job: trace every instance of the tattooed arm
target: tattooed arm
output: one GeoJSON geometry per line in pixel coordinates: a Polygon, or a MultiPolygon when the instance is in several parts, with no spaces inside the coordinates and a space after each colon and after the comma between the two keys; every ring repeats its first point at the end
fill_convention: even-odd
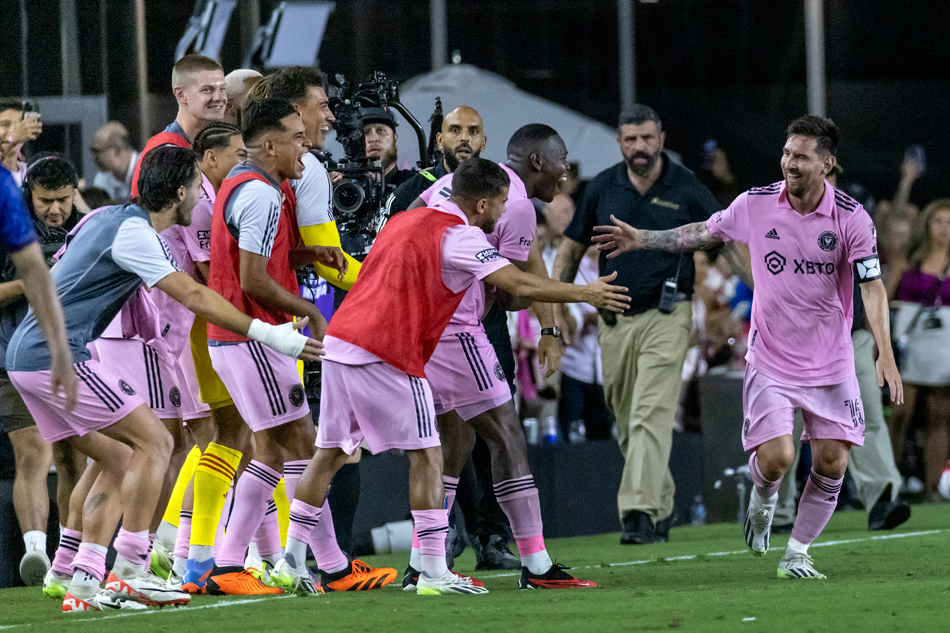
{"type": "Polygon", "coordinates": [[[660,231],[641,230],[619,220],[612,215],[611,219],[615,226],[595,226],[594,231],[598,233],[591,240],[598,243],[598,249],[602,251],[611,251],[606,257],[613,258],[623,252],[634,250],[661,250],[671,252],[685,252],[711,248],[723,242],[723,240],[711,234],[705,222],[698,222],[684,225],[672,230],[660,231]]]}

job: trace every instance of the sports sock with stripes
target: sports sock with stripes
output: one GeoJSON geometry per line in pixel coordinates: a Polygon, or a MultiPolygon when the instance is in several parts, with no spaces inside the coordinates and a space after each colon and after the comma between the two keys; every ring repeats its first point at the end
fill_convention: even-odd
{"type": "Polygon", "coordinates": [[[192,546],[213,546],[219,521],[226,498],[242,456],[241,452],[215,443],[210,443],[197,465],[194,477],[194,505],[192,523],[192,546]]]}
{"type": "Polygon", "coordinates": [[[335,529],[329,503],[325,500],[321,509],[321,519],[314,527],[310,534],[309,544],[313,552],[319,569],[330,574],[346,569],[350,564],[345,553],[341,549],[336,538],[335,529]]]}
{"type": "Polygon", "coordinates": [[[127,563],[138,571],[144,571],[148,564],[148,554],[151,548],[151,542],[147,531],[135,532],[129,532],[124,527],[120,527],[119,531],[114,543],[114,547],[118,555],[122,557],[127,563]]]}
{"type": "Polygon", "coordinates": [[[220,553],[216,553],[216,563],[220,566],[243,566],[246,550],[258,529],[267,509],[267,502],[272,498],[274,490],[281,477],[280,473],[260,462],[252,459],[238,481],[235,491],[235,502],[220,553]]]}
{"type": "Polygon", "coordinates": [[[72,569],[72,564],[80,546],[82,538],[82,532],[63,527],[58,547],[53,560],[51,568],[56,572],[65,576],[71,576],[73,572],[72,569]]]}
{"type": "MultiPolygon", "coordinates": [[[[195,445],[189,452],[177,477],[162,519],[163,523],[167,523],[174,527],[178,527],[178,522],[182,508],[184,496],[189,483],[193,477],[201,456],[200,449],[195,445]]],[[[159,538],[161,543],[167,546],[160,529],[159,538]]]]}
{"type": "Polygon", "coordinates": [[[443,475],[443,481],[445,496],[445,507],[449,515],[451,514],[457,491],[460,479],[459,478],[443,475]]]}
{"type": "Polygon", "coordinates": [[[259,557],[273,565],[280,559],[281,553],[281,542],[276,503],[275,505],[273,498],[267,501],[267,509],[259,527],[253,539],[256,546],[259,557]]]}
{"type": "Polygon", "coordinates": [[[495,483],[493,487],[497,501],[509,520],[523,566],[527,566],[531,573],[544,573],[551,567],[552,562],[545,548],[539,497],[532,474],[495,483]]]}
{"type": "Polygon", "coordinates": [[[71,572],[75,579],[75,575],[80,571],[84,572],[98,580],[101,583],[106,574],[106,556],[108,549],[104,546],[92,543],[81,543],[73,560],[71,572]]]}
{"type": "Polygon", "coordinates": [[[448,530],[448,512],[444,509],[418,510],[411,511],[419,543],[420,559],[420,566],[419,570],[431,578],[440,577],[448,571],[445,558],[445,542],[448,530]]]}
{"type": "Polygon", "coordinates": [[[290,516],[284,557],[290,566],[299,570],[305,567],[307,545],[310,540],[311,534],[314,528],[321,521],[322,509],[296,499],[290,504],[290,516]]]}
{"type": "Polygon", "coordinates": [[[750,475],[754,485],[757,494],[763,500],[769,500],[772,496],[777,495],[782,479],[780,476],[776,481],[768,481],[762,474],[758,464],[757,452],[753,451],[749,458],[748,464],[750,475]]]}
{"type": "Polygon", "coordinates": [[[837,505],[838,498],[844,478],[832,479],[821,475],[812,468],[802,494],[799,504],[797,517],[792,529],[791,538],[807,547],[817,538],[830,519],[837,505]]]}

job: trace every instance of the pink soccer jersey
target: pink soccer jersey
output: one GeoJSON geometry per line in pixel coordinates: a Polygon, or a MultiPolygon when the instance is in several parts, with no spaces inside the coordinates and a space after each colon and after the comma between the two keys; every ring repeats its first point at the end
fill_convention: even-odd
{"type": "Polygon", "coordinates": [[[860,283],[880,278],[874,226],[868,214],[859,203],[827,183],[821,203],[815,212],[802,216],[790,206],[785,191],[785,182],[781,181],[765,187],[752,189],[740,195],[728,208],[713,215],[707,222],[710,233],[724,240],[749,244],[755,285],[747,361],[761,373],[783,383],[804,386],[825,386],[843,383],[854,374],[853,353],[850,335],[853,305],[854,271],[858,272],[860,283]]]}
{"type": "MultiPolygon", "coordinates": [[[[505,212],[498,221],[492,233],[487,236],[488,242],[497,249],[499,255],[509,260],[526,261],[537,230],[536,214],[533,204],[526,194],[526,188],[519,176],[505,165],[500,165],[508,174],[511,182],[505,212]]],[[[481,328],[480,320],[493,302],[493,288],[486,288],[484,284],[474,284],[466,293],[459,307],[445,330],[445,335],[474,331],[481,328]]],[[[428,207],[439,208],[446,203],[451,195],[452,174],[446,174],[420,195],[428,207]]]]}

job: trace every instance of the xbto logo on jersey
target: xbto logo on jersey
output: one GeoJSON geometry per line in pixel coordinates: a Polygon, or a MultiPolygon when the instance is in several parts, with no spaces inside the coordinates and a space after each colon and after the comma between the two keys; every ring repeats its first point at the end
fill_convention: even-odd
{"type": "Polygon", "coordinates": [[[821,233],[818,238],[818,246],[824,251],[831,251],[835,249],[838,243],[838,236],[833,231],[827,230],[821,233]]]}
{"type": "Polygon", "coordinates": [[[795,266],[794,273],[797,274],[807,274],[805,275],[819,274],[832,275],[835,271],[834,263],[830,262],[814,262],[794,259],[795,266]]]}
{"type": "Polygon", "coordinates": [[[781,273],[785,269],[786,263],[786,258],[776,251],[772,251],[765,255],[764,259],[768,271],[774,275],[781,273]]]}

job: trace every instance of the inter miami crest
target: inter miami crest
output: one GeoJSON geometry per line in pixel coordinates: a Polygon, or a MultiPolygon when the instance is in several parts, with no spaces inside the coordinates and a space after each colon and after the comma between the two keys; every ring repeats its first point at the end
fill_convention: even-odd
{"type": "Polygon", "coordinates": [[[179,388],[176,386],[171,388],[169,395],[170,400],[173,406],[177,407],[181,407],[181,393],[179,388]]]}
{"type": "Polygon", "coordinates": [[[504,382],[506,381],[506,378],[504,372],[500,363],[496,361],[494,368],[494,372],[499,381],[504,382]]]}
{"type": "Polygon", "coordinates": [[[119,387],[121,391],[127,395],[132,396],[136,395],[135,391],[130,384],[120,378],[119,387]]]}
{"type": "Polygon", "coordinates": [[[304,390],[302,386],[298,384],[292,387],[289,394],[289,398],[291,405],[295,407],[299,407],[303,405],[305,398],[305,394],[304,390]]]}
{"type": "Polygon", "coordinates": [[[818,246],[824,251],[831,251],[835,249],[838,243],[838,236],[833,231],[827,230],[818,235],[818,246]]]}

